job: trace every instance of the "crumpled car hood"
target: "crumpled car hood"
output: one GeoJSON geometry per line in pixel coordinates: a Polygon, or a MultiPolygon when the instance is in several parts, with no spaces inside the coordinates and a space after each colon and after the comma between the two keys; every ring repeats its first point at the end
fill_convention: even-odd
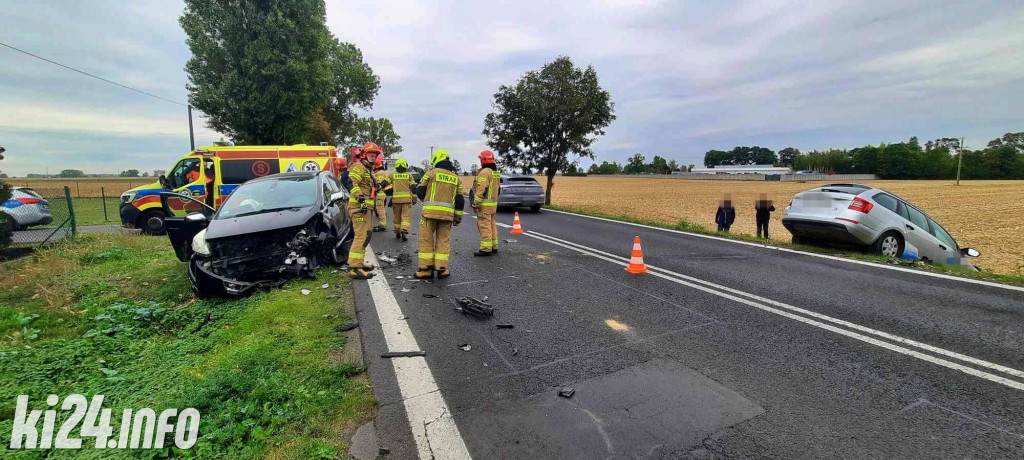
{"type": "Polygon", "coordinates": [[[235,218],[219,219],[212,220],[207,227],[206,240],[213,240],[245,234],[249,234],[285,228],[302,226],[320,210],[313,207],[281,211],[270,213],[249,215],[235,218]]]}

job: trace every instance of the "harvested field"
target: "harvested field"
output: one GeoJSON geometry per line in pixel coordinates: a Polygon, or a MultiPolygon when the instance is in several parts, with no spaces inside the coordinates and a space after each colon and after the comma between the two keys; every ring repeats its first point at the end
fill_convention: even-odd
{"type": "MultiPolygon", "coordinates": [[[[760,193],[766,193],[774,200],[777,212],[773,213],[770,233],[772,240],[789,241],[792,235],[781,225],[782,211],[795,193],[814,187],[822,182],[793,183],[784,182],[710,181],[644,177],[556,177],[551,201],[556,205],[672,223],[684,220],[715,230],[714,213],[724,194],[730,193],[738,214],[732,233],[755,234],[754,203],[760,193]]],[[[959,188],[950,181],[883,181],[861,181],[891,192],[921,208],[950,232],[962,247],[974,247],[983,254],[975,262],[981,267],[1003,274],[1024,274],[1024,246],[1020,241],[1024,235],[1024,181],[961,181],[959,188]]],[[[545,185],[546,178],[538,177],[538,181],[545,185]]]]}
{"type": "Polygon", "coordinates": [[[123,192],[134,187],[155,182],[157,179],[145,177],[129,178],[110,177],[103,178],[57,179],[59,178],[40,179],[12,178],[4,180],[13,186],[27,186],[40,191],[61,189],[65,186],[70,187],[70,191],[73,198],[99,198],[104,192],[107,197],[117,197],[123,192]]]}

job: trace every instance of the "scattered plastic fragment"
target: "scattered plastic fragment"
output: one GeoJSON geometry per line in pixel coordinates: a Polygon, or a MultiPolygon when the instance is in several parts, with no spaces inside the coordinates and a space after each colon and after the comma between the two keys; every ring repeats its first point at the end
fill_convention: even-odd
{"type": "Polygon", "coordinates": [[[414,357],[423,356],[427,355],[425,351],[407,351],[403,352],[390,352],[382,353],[381,356],[383,358],[410,357],[414,357]]]}
{"type": "Polygon", "coordinates": [[[463,313],[468,313],[478,317],[492,317],[494,313],[494,309],[491,305],[471,297],[460,297],[455,300],[461,307],[463,313]]]}
{"type": "Polygon", "coordinates": [[[439,296],[434,294],[423,294],[422,296],[426,298],[439,298],[439,296]]]}
{"type": "Polygon", "coordinates": [[[571,398],[575,392],[575,389],[571,387],[565,387],[560,390],[559,389],[558,395],[565,398],[571,398]]]}
{"type": "Polygon", "coordinates": [[[326,289],[330,287],[331,286],[327,283],[325,283],[321,285],[321,289],[326,289]]]}
{"type": "Polygon", "coordinates": [[[507,243],[515,243],[518,241],[515,239],[505,239],[504,241],[507,243]]]}
{"type": "Polygon", "coordinates": [[[498,324],[497,323],[496,328],[501,329],[510,329],[514,328],[514,325],[512,324],[498,324]]]}
{"type": "Polygon", "coordinates": [[[405,277],[401,275],[398,275],[394,278],[398,279],[402,279],[405,277]]]}
{"type": "Polygon", "coordinates": [[[457,347],[464,351],[469,351],[472,349],[471,345],[467,344],[461,344],[457,347]]]}
{"type": "Polygon", "coordinates": [[[303,289],[300,291],[302,294],[303,295],[309,295],[312,291],[308,289],[303,289]]]}

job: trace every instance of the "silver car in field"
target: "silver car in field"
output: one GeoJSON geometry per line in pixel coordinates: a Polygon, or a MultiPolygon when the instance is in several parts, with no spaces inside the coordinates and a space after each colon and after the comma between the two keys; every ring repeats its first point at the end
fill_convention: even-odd
{"type": "Polygon", "coordinates": [[[798,244],[816,241],[847,243],[869,246],[873,252],[882,255],[913,260],[919,260],[976,270],[967,257],[976,257],[981,254],[972,248],[960,248],[946,230],[922,211],[895,195],[877,188],[859,184],[828,184],[795,194],[792,203],[783,211],[782,223],[793,236],[793,242],[798,244]]]}
{"type": "MultiPolygon", "coordinates": [[[[12,197],[6,202],[0,204],[0,213],[4,213],[12,220],[16,229],[23,229],[32,226],[50,224],[53,220],[48,201],[31,188],[25,187],[12,187],[12,197]]],[[[9,218],[1,215],[0,218],[9,218]]]]}
{"type": "Polygon", "coordinates": [[[544,189],[534,177],[528,175],[514,174],[502,174],[500,181],[500,192],[498,198],[498,207],[528,207],[534,212],[538,212],[541,208],[545,200],[545,193],[544,189]]]}

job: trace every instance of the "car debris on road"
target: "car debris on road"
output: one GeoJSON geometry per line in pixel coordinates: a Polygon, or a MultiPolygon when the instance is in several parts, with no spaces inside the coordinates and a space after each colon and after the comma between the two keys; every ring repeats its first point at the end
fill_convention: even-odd
{"type": "Polygon", "coordinates": [[[491,305],[472,297],[457,297],[455,301],[459,304],[461,312],[470,314],[477,317],[493,317],[494,313],[494,309],[491,305]]]}

